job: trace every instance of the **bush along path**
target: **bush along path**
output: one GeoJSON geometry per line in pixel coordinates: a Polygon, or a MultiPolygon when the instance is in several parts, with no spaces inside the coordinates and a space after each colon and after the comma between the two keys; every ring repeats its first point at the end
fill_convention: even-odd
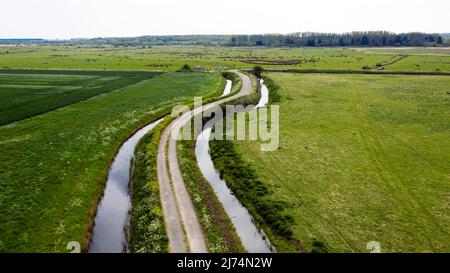
{"type": "Polygon", "coordinates": [[[201,227],[205,236],[206,244],[209,252],[218,253],[237,253],[246,252],[236,231],[230,219],[210,184],[204,177],[197,164],[197,160],[195,152],[196,140],[185,140],[178,142],[178,148],[180,166],[187,189],[191,197],[200,222],[201,227]]]}

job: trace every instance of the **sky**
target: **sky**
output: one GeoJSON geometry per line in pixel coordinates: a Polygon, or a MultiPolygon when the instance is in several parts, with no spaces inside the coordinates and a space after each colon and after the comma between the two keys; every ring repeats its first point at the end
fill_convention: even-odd
{"type": "Polygon", "coordinates": [[[385,30],[399,33],[415,31],[439,33],[450,32],[450,0],[275,0],[104,0],[1,0],[0,11],[0,38],[38,38],[55,39],[109,37],[127,37],[147,35],[208,34],[240,34],[287,33],[308,31],[323,32],[343,32],[373,30],[385,30]]]}

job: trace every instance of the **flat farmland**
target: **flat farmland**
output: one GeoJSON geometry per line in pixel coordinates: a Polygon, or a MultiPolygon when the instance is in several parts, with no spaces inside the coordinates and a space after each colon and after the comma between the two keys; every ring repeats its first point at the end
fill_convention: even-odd
{"type": "Polygon", "coordinates": [[[159,73],[139,72],[114,72],[92,71],[60,71],[38,70],[0,70],[0,126],[6,124],[43,113],[105,93],[118,89],[145,79],[149,79],[159,73]]]}
{"type": "MultiPolygon", "coordinates": [[[[269,77],[280,87],[280,146],[277,151],[268,153],[261,152],[259,143],[248,141],[235,141],[235,146],[242,158],[255,169],[259,179],[273,191],[272,198],[286,204],[287,211],[296,219],[292,235],[309,251],[315,241],[324,243],[330,252],[367,252],[366,243],[373,241],[379,242],[383,252],[450,252],[450,175],[450,97],[447,93],[450,85],[450,76],[342,75],[277,73],[267,73],[269,77]]],[[[278,245],[280,251],[293,251],[293,246],[287,243],[278,245]]]]}
{"type": "Polygon", "coordinates": [[[0,212],[0,251],[23,252],[65,252],[66,244],[71,241],[83,242],[86,247],[88,231],[91,226],[98,199],[103,191],[108,169],[120,145],[137,129],[170,112],[174,105],[180,103],[190,103],[193,96],[211,97],[220,95],[225,84],[225,80],[215,73],[181,73],[173,72],[160,75],[39,115],[0,127],[0,212]]]}
{"type": "Polygon", "coordinates": [[[0,68],[33,68],[66,69],[124,70],[160,70],[165,71],[176,70],[186,63],[194,67],[198,66],[203,68],[218,69],[251,68],[256,65],[260,65],[266,68],[289,69],[312,69],[361,70],[365,67],[372,69],[377,69],[379,64],[390,70],[413,71],[450,71],[449,65],[450,57],[446,48],[428,48],[424,50],[399,50],[371,48],[293,48],[240,47],[186,46],[116,47],[104,45],[106,46],[28,46],[0,47],[0,68]],[[409,62],[409,58],[413,59],[424,54],[441,54],[440,58],[435,58],[431,61],[423,60],[427,61],[427,65],[421,65],[421,60],[409,62]],[[402,59],[405,55],[409,56],[397,66],[389,65],[402,59]]]}

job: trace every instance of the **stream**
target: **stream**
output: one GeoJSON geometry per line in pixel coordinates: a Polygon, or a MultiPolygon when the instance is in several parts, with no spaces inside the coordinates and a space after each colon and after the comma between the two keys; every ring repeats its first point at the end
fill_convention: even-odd
{"type": "MultiPolygon", "coordinates": [[[[204,129],[197,139],[195,149],[196,156],[198,165],[203,175],[210,184],[233,224],[243,245],[248,252],[253,253],[270,253],[271,251],[270,243],[262,231],[255,224],[253,218],[248,211],[239,201],[229,188],[224,180],[220,178],[220,174],[215,168],[209,152],[209,142],[211,131],[211,127],[209,127],[204,129]]],[[[262,79],[261,81],[261,98],[258,104],[254,109],[264,107],[269,103],[269,92],[262,79]]]]}
{"type": "Polygon", "coordinates": [[[104,194],[98,206],[95,218],[95,224],[92,237],[89,248],[89,253],[115,253],[128,252],[128,230],[131,205],[131,199],[129,186],[135,149],[140,139],[162,121],[162,118],[140,129],[121,146],[110,168],[104,194]]]}
{"type": "Polygon", "coordinates": [[[223,97],[229,95],[231,91],[232,87],[232,81],[230,80],[226,80],[226,82],[227,82],[223,93],[221,97],[223,97]]]}
{"type": "MultiPolygon", "coordinates": [[[[103,196],[97,208],[97,212],[94,221],[93,235],[89,247],[89,253],[120,253],[129,251],[129,242],[128,233],[131,204],[131,199],[129,186],[135,149],[140,139],[163,120],[159,119],[139,130],[121,146],[110,168],[103,196]]],[[[244,246],[248,252],[261,253],[271,252],[270,243],[261,230],[255,225],[252,217],[247,210],[232,193],[215,169],[209,153],[209,141],[211,128],[206,128],[197,139],[195,151],[198,164],[202,173],[209,182],[230,218],[238,233],[244,246]]],[[[269,99],[269,92],[261,79],[261,98],[255,109],[266,106],[269,99]]],[[[222,97],[231,93],[232,82],[228,79],[222,97]]]]}

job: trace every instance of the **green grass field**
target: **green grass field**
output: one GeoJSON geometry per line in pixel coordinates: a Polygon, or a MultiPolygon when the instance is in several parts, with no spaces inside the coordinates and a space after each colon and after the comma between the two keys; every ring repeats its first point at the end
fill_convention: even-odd
{"type": "Polygon", "coordinates": [[[92,71],[61,71],[39,70],[0,70],[0,126],[6,124],[43,113],[81,101],[100,94],[109,92],[120,88],[157,75],[157,73],[139,72],[114,72],[92,71]]]}
{"type": "Polygon", "coordinates": [[[225,47],[191,46],[154,46],[150,48],[145,47],[79,46],[27,46],[15,47],[0,47],[0,68],[33,68],[66,69],[126,70],[161,70],[168,71],[180,68],[183,64],[188,63],[193,67],[198,66],[217,69],[248,68],[258,65],[268,68],[315,69],[333,69],[360,70],[365,66],[376,68],[377,64],[389,63],[404,55],[410,56],[412,60],[407,59],[397,66],[392,66],[392,70],[425,71],[450,71],[450,54],[448,48],[430,48],[411,50],[406,49],[378,48],[279,48],[253,47],[225,47]],[[417,67],[423,60],[427,65],[417,67]],[[440,56],[428,56],[431,54],[440,54],[440,56]]]}
{"type": "MultiPolygon", "coordinates": [[[[386,75],[382,76],[269,73],[269,77],[280,87],[280,148],[274,152],[262,153],[257,142],[235,141],[237,150],[244,160],[254,168],[260,180],[273,191],[272,198],[289,204],[287,211],[295,217],[294,235],[308,251],[312,248],[313,240],[324,242],[330,252],[367,252],[366,244],[371,241],[379,241],[383,252],[450,252],[450,97],[447,93],[450,85],[450,76],[410,76],[386,75]]],[[[278,245],[280,251],[293,250],[290,245],[278,245]]]]}
{"type": "Polygon", "coordinates": [[[122,142],[132,133],[140,127],[169,112],[174,104],[190,102],[193,95],[207,96],[218,95],[223,91],[224,81],[218,74],[206,73],[166,73],[53,111],[11,124],[0,127],[0,212],[0,252],[41,252],[66,251],[65,246],[70,241],[80,241],[86,246],[86,236],[91,225],[98,199],[103,190],[109,165],[122,142]]]}
{"type": "MultiPolygon", "coordinates": [[[[328,69],[342,72],[368,70],[430,72],[450,72],[450,48],[275,48],[253,47],[165,46],[141,47],[28,45],[28,46],[0,46],[0,252],[62,252],[69,241],[81,241],[85,247],[97,203],[104,187],[109,166],[122,142],[140,127],[168,113],[174,104],[191,102],[192,96],[215,97],[221,94],[225,83],[218,73],[173,73],[185,64],[216,70],[252,68],[256,65],[277,69],[328,69]]],[[[286,225],[271,224],[282,232],[287,225],[306,250],[311,250],[314,240],[324,242],[330,251],[349,252],[364,252],[368,241],[379,241],[383,251],[450,251],[450,143],[450,76],[426,76],[268,73],[273,82],[281,87],[278,93],[281,97],[281,147],[274,153],[261,153],[256,142],[235,142],[236,149],[268,190],[254,211],[274,203],[283,208],[274,220],[285,218],[286,225]],[[289,222],[290,215],[296,220],[292,227],[289,222]]],[[[222,229],[227,223],[221,214],[216,218],[223,222],[205,229],[213,251],[241,249],[232,239],[225,248],[217,240],[234,232],[222,229]]],[[[198,178],[198,171],[186,169],[185,177],[192,194],[203,194],[197,209],[211,201],[211,191],[190,183],[198,178]]],[[[303,249],[282,239],[277,246],[280,251],[295,251],[303,249]]],[[[142,251],[157,248],[135,244],[142,251]]],[[[151,238],[144,226],[143,238],[151,238]]],[[[140,186],[145,186],[145,177],[140,186]]]]}

